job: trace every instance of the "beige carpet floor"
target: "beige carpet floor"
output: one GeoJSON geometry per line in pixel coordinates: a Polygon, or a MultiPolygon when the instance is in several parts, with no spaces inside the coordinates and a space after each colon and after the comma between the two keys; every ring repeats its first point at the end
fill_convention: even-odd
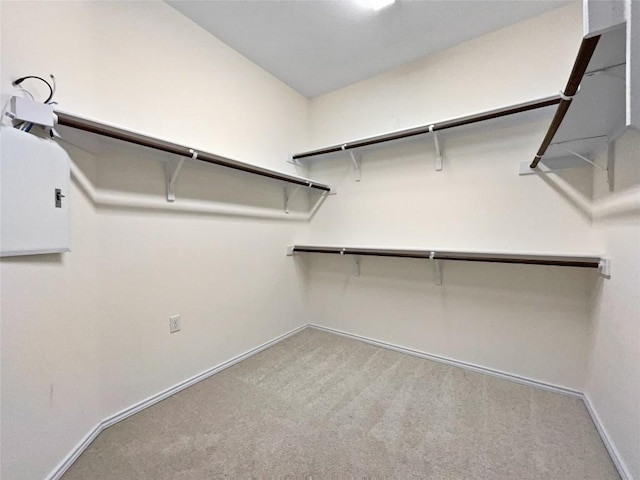
{"type": "Polygon", "coordinates": [[[338,478],[515,479],[619,479],[615,469],[581,400],[410,356],[313,329],[307,329],[278,344],[103,431],[64,476],[63,480],[194,479],[267,477],[290,478],[338,478]]]}

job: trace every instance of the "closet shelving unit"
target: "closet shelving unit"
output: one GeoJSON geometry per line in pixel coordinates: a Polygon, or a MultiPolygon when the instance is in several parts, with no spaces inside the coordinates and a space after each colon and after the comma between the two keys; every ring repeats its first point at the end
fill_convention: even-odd
{"type": "MultiPolygon", "coordinates": [[[[625,105],[627,92],[625,75],[626,57],[626,28],[622,26],[583,40],[566,87],[560,95],[460,118],[339,144],[293,155],[292,160],[301,160],[425,134],[434,135],[437,157],[439,150],[436,132],[442,130],[554,105],[558,107],[542,143],[532,162],[526,161],[520,165],[520,174],[533,174],[582,165],[586,162],[606,170],[610,189],[612,185],[612,164],[602,167],[594,162],[595,155],[605,150],[626,128],[625,105]]],[[[602,256],[454,251],[376,248],[364,247],[295,245],[287,248],[288,256],[305,253],[347,255],[354,257],[355,274],[359,276],[361,256],[375,256],[425,259],[433,261],[436,284],[441,284],[441,260],[577,267],[597,269],[603,276],[611,276],[611,260],[602,256]]],[[[352,155],[357,175],[359,168],[358,159],[352,155]]]]}
{"type": "Polygon", "coordinates": [[[436,155],[436,170],[442,170],[442,160],[438,138],[438,132],[446,130],[500,118],[560,104],[562,96],[556,95],[509,106],[443,121],[428,124],[338,144],[292,155],[292,161],[297,162],[339,152],[349,152],[354,165],[357,182],[360,178],[360,158],[353,152],[357,149],[405,139],[422,135],[433,135],[436,155]]]}
{"type": "Polygon", "coordinates": [[[520,164],[520,174],[541,173],[583,165],[588,163],[606,171],[607,180],[611,189],[613,169],[608,157],[607,166],[595,164],[595,156],[606,150],[610,144],[624,132],[626,125],[626,71],[626,29],[624,25],[602,34],[583,39],[568,81],[561,95],[561,100],[547,132],[533,160],[520,164]]]}
{"type": "Polygon", "coordinates": [[[353,256],[356,275],[359,275],[360,268],[359,261],[359,256],[395,257],[404,258],[425,259],[434,261],[434,271],[436,284],[441,284],[441,271],[440,260],[518,264],[575,267],[596,269],[602,274],[606,276],[610,275],[610,260],[601,256],[594,256],[546,254],[512,253],[485,252],[475,251],[451,251],[428,249],[421,250],[411,249],[400,249],[340,246],[295,245],[287,248],[287,255],[294,255],[304,253],[343,255],[353,256]]]}
{"type": "Polygon", "coordinates": [[[360,275],[360,256],[380,257],[418,258],[433,261],[435,281],[438,286],[442,283],[442,275],[440,265],[441,260],[473,262],[504,263],[532,265],[547,265],[561,267],[576,267],[597,269],[601,274],[609,276],[611,265],[609,259],[600,256],[540,254],[518,253],[481,252],[451,250],[439,250],[427,249],[423,250],[340,246],[298,245],[294,245],[287,248],[287,255],[295,255],[303,253],[317,253],[335,255],[348,255],[353,257],[354,261],[355,274],[360,275]]]}
{"type": "MultiPolygon", "coordinates": [[[[584,39],[582,43],[565,89],[558,95],[458,118],[415,127],[333,145],[292,155],[292,161],[309,160],[329,154],[349,151],[356,173],[356,181],[360,176],[360,157],[353,153],[357,149],[422,135],[433,135],[435,144],[437,169],[443,168],[437,132],[550,106],[557,105],[557,109],[547,133],[532,162],[523,162],[520,167],[520,175],[539,173],[582,165],[586,162],[594,165],[594,156],[606,149],[609,144],[623,133],[625,128],[625,101],[626,29],[624,25],[602,34],[584,39]]],[[[612,168],[599,166],[608,172],[608,182],[612,185],[612,168]]]]}
{"type": "MultiPolygon", "coordinates": [[[[190,159],[217,165],[302,188],[309,188],[327,194],[331,192],[330,186],[302,177],[292,175],[260,167],[182,145],[123,128],[74,115],[66,112],[56,111],[57,125],[62,126],[61,131],[64,140],[64,128],[69,128],[142,146],[175,155],[182,158],[168,162],[167,167],[167,199],[172,202],[174,198],[173,187],[185,159],[190,159]]],[[[288,200],[294,195],[285,193],[285,211],[288,200]]]]}
{"type": "Polygon", "coordinates": [[[561,100],[561,96],[557,95],[527,102],[457,118],[402,130],[348,142],[292,155],[292,160],[299,160],[312,157],[384,143],[420,135],[431,134],[435,132],[454,128],[481,122],[559,104],[561,100]]]}

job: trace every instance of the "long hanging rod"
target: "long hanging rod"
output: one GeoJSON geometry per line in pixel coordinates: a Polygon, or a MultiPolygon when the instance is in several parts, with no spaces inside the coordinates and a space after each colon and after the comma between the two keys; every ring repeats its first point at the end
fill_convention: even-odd
{"type": "MultiPolygon", "coordinates": [[[[81,130],[131,143],[177,155],[192,158],[194,150],[184,146],[120,128],[90,120],[70,114],[56,111],[59,125],[81,130]]],[[[214,154],[197,150],[197,160],[222,166],[256,175],[307,187],[327,192],[332,191],[330,186],[306,179],[244,163],[214,154]]]]}
{"type": "Polygon", "coordinates": [[[529,167],[532,169],[536,168],[553,139],[563,120],[571,104],[573,98],[576,94],[590,61],[597,46],[600,37],[599,35],[587,39],[583,39],[568,81],[553,119],[540,147],[532,162],[529,167]]]}
{"type": "Polygon", "coordinates": [[[494,119],[515,114],[559,104],[562,98],[559,95],[553,96],[497,109],[476,114],[431,124],[420,126],[345,143],[305,152],[293,155],[292,159],[297,160],[305,158],[343,151],[406,138],[430,133],[494,119]]]}
{"type": "Polygon", "coordinates": [[[603,257],[555,255],[511,254],[469,252],[426,250],[387,249],[368,248],[305,246],[297,245],[289,248],[289,254],[302,253],[319,253],[349,255],[418,258],[436,260],[444,260],[501,263],[544,265],[592,268],[602,268],[603,257]]]}

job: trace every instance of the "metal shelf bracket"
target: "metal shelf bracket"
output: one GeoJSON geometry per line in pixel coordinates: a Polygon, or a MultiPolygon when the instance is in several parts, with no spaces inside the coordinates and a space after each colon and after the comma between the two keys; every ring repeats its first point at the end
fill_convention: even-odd
{"type": "MultiPolygon", "coordinates": [[[[354,170],[354,177],[356,182],[360,182],[361,178],[361,155],[358,154],[351,150],[348,152],[351,158],[353,164],[354,170]]],[[[347,144],[343,144],[340,148],[344,151],[346,150],[347,144]]]]}
{"type": "MultiPolygon", "coordinates": [[[[178,176],[183,166],[186,157],[177,158],[171,157],[168,161],[165,167],[166,180],[167,202],[175,202],[175,184],[178,176]]],[[[192,155],[192,159],[197,159],[198,153],[192,149],[188,149],[192,155]]]]}
{"type": "Polygon", "coordinates": [[[598,267],[598,272],[603,276],[607,278],[611,278],[611,259],[609,258],[601,258],[598,267]]]}
{"type": "Polygon", "coordinates": [[[435,171],[442,171],[443,167],[443,160],[440,148],[439,140],[438,135],[434,130],[435,125],[429,125],[429,131],[433,137],[435,149],[435,171]]]}
{"type": "Polygon", "coordinates": [[[529,162],[521,162],[519,169],[519,175],[525,175],[537,173],[552,173],[559,170],[576,167],[582,165],[581,161],[601,170],[606,173],[606,180],[610,191],[613,191],[614,177],[614,155],[613,143],[608,135],[599,135],[549,144],[549,146],[557,147],[570,154],[567,158],[551,159],[549,165],[545,164],[543,157],[540,157],[541,162],[534,168],[530,168],[529,162]],[[608,138],[607,165],[606,167],[599,164],[587,157],[566,147],[562,144],[574,142],[598,139],[601,138],[608,138]],[[572,159],[580,160],[578,162],[572,160],[572,159]]]}
{"type": "Polygon", "coordinates": [[[359,277],[360,275],[360,256],[354,255],[352,257],[354,265],[354,275],[359,277]]]}
{"type": "Polygon", "coordinates": [[[288,189],[286,185],[284,188],[284,208],[285,214],[289,214],[290,213],[289,208],[289,203],[291,199],[295,196],[302,186],[303,185],[298,185],[293,191],[290,195],[288,192],[288,189]]]}
{"type": "Polygon", "coordinates": [[[286,159],[286,163],[299,167],[303,166],[301,162],[299,162],[295,157],[294,159],[292,155],[289,155],[287,161],[286,159]]]}
{"type": "Polygon", "coordinates": [[[590,159],[560,144],[557,144],[558,146],[567,152],[579,159],[606,172],[607,168],[600,165],[596,163],[590,159]]]}
{"type": "MultiPolygon", "coordinates": [[[[354,275],[356,276],[360,276],[360,263],[361,257],[358,255],[352,255],[353,264],[354,268],[354,275]]],[[[346,249],[342,248],[340,251],[340,255],[345,255],[346,253],[346,249]]]]}
{"type": "Polygon", "coordinates": [[[433,263],[434,281],[435,285],[441,285],[442,283],[442,270],[441,261],[437,259],[435,259],[435,252],[431,251],[433,252],[430,252],[429,259],[433,261],[433,263]]]}
{"type": "Polygon", "coordinates": [[[593,166],[598,168],[606,173],[606,180],[609,187],[609,191],[613,189],[613,171],[610,165],[613,157],[611,149],[611,143],[609,143],[609,148],[607,160],[608,165],[604,167],[596,163],[590,159],[560,144],[557,144],[558,146],[572,155],[577,158],[593,166]]]}

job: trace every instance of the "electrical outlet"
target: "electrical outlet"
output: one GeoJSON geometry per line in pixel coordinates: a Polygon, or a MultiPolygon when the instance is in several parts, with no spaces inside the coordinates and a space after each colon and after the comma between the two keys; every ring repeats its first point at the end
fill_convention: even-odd
{"type": "Polygon", "coordinates": [[[174,333],[177,332],[181,330],[181,316],[179,315],[174,315],[169,318],[170,333],[174,333]]]}

